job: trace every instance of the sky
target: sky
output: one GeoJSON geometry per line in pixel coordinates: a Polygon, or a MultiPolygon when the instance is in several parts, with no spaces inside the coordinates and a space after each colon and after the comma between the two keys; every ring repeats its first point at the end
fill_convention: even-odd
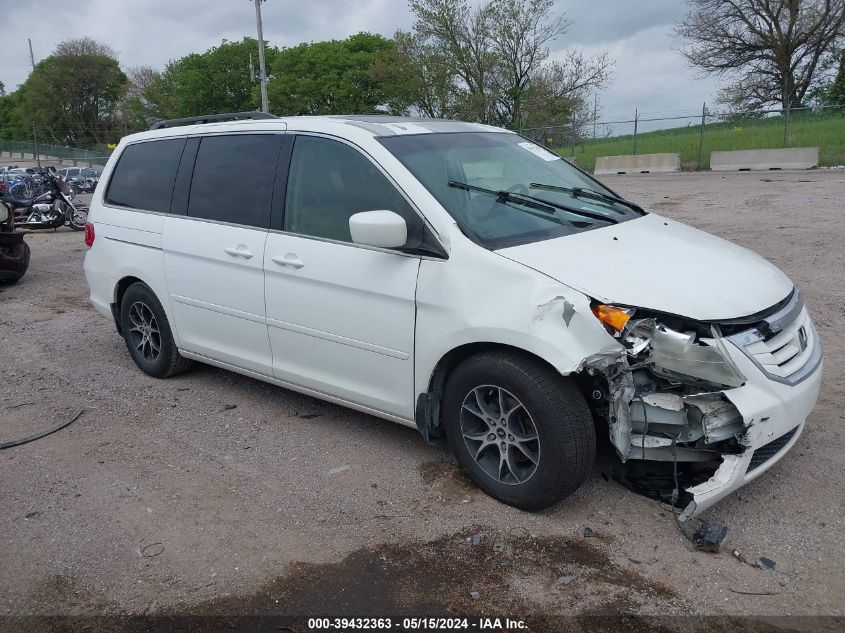
{"type": "MultiPolygon", "coordinates": [[[[36,62],[51,53],[61,39],[89,36],[114,48],[123,67],[147,65],[162,69],[167,62],[192,52],[202,52],[224,40],[237,41],[246,36],[256,37],[253,0],[90,0],[56,1],[0,0],[3,9],[0,21],[0,79],[10,92],[25,80],[30,69],[27,38],[31,38],[36,62]]],[[[633,118],[635,108],[643,118],[700,113],[702,102],[714,103],[717,87],[713,79],[699,79],[676,49],[680,44],[672,36],[672,25],[688,11],[686,2],[679,0],[556,0],[555,13],[565,13],[572,23],[567,33],[551,43],[553,58],[576,46],[589,54],[606,51],[616,60],[612,81],[598,95],[602,120],[616,121],[633,118]]],[[[289,46],[304,42],[344,38],[361,30],[390,36],[398,29],[409,29],[413,20],[406,0],[267,0],[262,6],[265,39],[274,46],[289,46]]]]}

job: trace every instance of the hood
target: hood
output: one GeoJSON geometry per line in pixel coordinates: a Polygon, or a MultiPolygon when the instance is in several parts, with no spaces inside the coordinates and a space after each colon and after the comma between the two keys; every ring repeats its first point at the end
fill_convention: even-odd
{"type": "Polygon", "coordinates": [[[618,224],[554,239],[501,249],[497,253],[547,275],[602,302],[646,308],[700,320],[724,320],[747,316],[768,308],[782,300],[791,292],[793,285],[785,274],[754,252],[684,224],[653,214],[618,224]]]}

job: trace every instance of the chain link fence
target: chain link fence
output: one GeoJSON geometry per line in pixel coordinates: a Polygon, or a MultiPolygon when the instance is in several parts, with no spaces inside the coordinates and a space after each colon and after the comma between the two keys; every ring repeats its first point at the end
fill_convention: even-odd
{"type": "MultiPolygon", "coordinates": [[[[523,135],[549,147],[587,171],[593,171],[597,157],[657,153],[676,153],[680,155],[682,170],[709,170],[710,152],[749,149],[773,149],[783,147],[820,147],[820,166],[845,166],[845,105],[793,109],[789,110],[774,109],[740,113],[713,111],[704,106],[696,111],[645,113],[635,110],[632,117],[607,120],[579,120],[568,124],[530,127],[519,130],[523,135]]],[[[104,149],[83,149],[39,142],[35,136],[34,141],[14,141],[0,140],[0,161],[51,159],[71,164],[105,165],[109,152],[104,149]]]]}
{"type": "Polygon", "coordinates": [[[24,161],[59,160],[70,165],[77,164],[85,166],[104,166],[109,157],[101,151],[82,149],[50,144],[45,144],[29,141],[18,141],[0,140],[0,162],[7,163],[13,163],[17,160],[24,161]]]}
{"type": "Polygon", "coordinates": [[[820,166],[845,166],[845,105],[738,113],[710,111],[706,105],[697,111],[645,114],[635,110],[632,117],[613,120],[598,120],[562,125],[531,127],[520,130],[522,134],[553,149],[585,170],[592,171],[597,157],[638,154],[675,153],[680,154],[682,170],[709,170],[710,152],[750,149],[774,149],[784,147],[820,147],[820,166]]]}

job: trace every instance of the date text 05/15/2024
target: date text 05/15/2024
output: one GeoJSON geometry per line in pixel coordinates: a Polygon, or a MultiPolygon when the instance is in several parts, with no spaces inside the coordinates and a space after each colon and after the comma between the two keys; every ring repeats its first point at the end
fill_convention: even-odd
{"type": "Polygon", "coordinates": [[[412,631],[481,630],[490,631],[523,630],[528,627],[524,620],[516,618],[484,617],[471,618],[407,617],[400,619],[381,617],[359,618],[309,618],[307,625],[309,630],[318,631],[322,630],[337,631],[383,630],[412,631]]]}

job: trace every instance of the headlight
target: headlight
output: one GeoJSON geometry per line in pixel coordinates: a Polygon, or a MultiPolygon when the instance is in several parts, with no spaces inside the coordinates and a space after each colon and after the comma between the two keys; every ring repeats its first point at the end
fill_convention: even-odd
{"type": "Polygon", "coordinates": [[[621,308],[609,305],[597,303],[593,303],[590,308],[594,314],[611,332],[614,336],[618,336],[622,331],[634,312],[634,309],[621,308]]]}
{"type": "Polygon", "coordinates": [[[739,387],[747,380],[730,358],[719,331],[715,326],[706,324],[691,325],[690,331],[683,332],[669,327],[657,318],[635,318],[636,310],[603,304],[592,304],[592,311],[614,337],[619,339],[635,362],[645,364],[657,375],[676,382],[704,383],[720,387],[739,387]],[[703,336],[696,332],[709,330],[710,336],[703,336]]]}
{"type": "Polygon", "coordinates": [[[717,329],[711,326],[712,338],[696,341],[696,333],[680,333],[658,324],[651,339],[651,361],[655,372],[671,378],[676,374],[680,376],[687,376],[713,384],[728,387],[740,387],[746,380],[731,359],[717,329]]]}

